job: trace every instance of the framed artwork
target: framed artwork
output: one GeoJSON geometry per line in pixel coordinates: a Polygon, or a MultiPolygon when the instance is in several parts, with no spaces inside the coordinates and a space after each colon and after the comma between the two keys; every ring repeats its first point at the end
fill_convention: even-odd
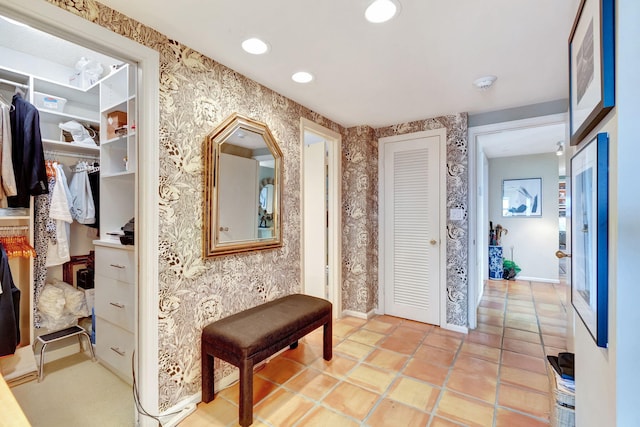
{"type": "Polygon", "coordinates": [[[527,178],[525,179],[507,179],[503,180],[502,193],[502,217],[542,217],[542,178],[527,178]]]}
{"type": "Polygon", "coordinates": [[[572,253],[571,301],[576,311],[599,347],[607,347],[608,313],[608,186],[609,179],[608,172],[608,150],[609,142],[607,133],[598,133],[594,139],[589,141],[586,146],[574,155],[571,160],[571,213],[572,253]]]}
{"type": "Polygon", "coordinates": [[[63,264],[63,281],[71,285],[76,288],[78,287],[77,279],[78,279],[77,274],[79,270],[89,268],[93,269],[94,263],[94,251],[90,251],[88,255],[71,256],[69,261],[63,264]]]}
{"type": "Polygon", "coordinates": [[[615,32],[614,25],[614,0],[582,0],[569,38],[569,74],[570,124],[570,145],[577,145],[601,120],[615,106],[614,45],[615,32]]]}

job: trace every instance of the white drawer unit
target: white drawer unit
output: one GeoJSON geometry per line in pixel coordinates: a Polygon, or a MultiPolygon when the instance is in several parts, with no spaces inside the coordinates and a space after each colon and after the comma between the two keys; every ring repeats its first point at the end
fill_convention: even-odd
{"type": "Polygon", "coordinates": [[[132,246],[122,246],[95,240],[95,298],[96,334],[96,355],[98,359],[122,378],[131,383],[132,379],[131,367],[132,363],[132,356],[135,345],[136,297],[135,292],[136,274],[135,253],[132,246]]]}
{"type": "Polygon", "coordinates": [[[96,319],[96,354],[100,361],[117,373],[120,377],[132,384],[132,358],[135,342],[133,333],[114,325],[98,316],[96,319]]]}

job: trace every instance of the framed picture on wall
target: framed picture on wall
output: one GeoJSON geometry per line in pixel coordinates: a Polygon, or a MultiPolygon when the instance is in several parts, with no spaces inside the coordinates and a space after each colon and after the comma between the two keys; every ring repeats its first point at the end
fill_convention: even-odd
{"type": "Polygon", "coordinates": [[[599,347],[607,347],[608,311],[608,168],[608,133],[599,133],[571,158],[571,188],[572,192],[571,211],[572,254],[571,301],[573,306],[599,347]]]}
{"type": "Polygon", "coordinates": [[[577,145],[601,120],[615,104],[614,61],[614,0],[582,0],[569,39],[569,83],[570,115],[570,145],[577,145]]]}
{"type": "Polygon", "coordinates": [[[507,179],[503,180],[502,191],[502,217],[542,217],[542,178],[526,178],[524,179],[507,179]]]}

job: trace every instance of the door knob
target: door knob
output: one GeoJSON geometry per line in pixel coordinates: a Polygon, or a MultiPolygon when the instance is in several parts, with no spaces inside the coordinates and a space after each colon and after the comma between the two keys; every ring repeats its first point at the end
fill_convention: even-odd
{"type": "Polygon", "coordinates": [[[560,250],[559,250],[555,252],[555,256],[560,259],[567,257],[571,257],[571,254],[568,254],[560,250]]]}
{"type": "Polygon", "coordinates": [[[431,245],[436,245],[437,243],[438,242],[434,239],[431,239],[430,242],[431,245]]]}

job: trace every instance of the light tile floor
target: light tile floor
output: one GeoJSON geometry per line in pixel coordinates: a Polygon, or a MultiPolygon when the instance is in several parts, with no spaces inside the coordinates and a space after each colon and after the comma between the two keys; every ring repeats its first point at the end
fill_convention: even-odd
{"type": "MultiPolygon", "coordinates": [[[[550,403],[545,354],[555,354],[565,350],[566,286],[524,281],[488,281],[478,312],[478,327],[467,335],[416,322],[388,316],[378,316],[368,321],[351,317],[336,320],[333,330],[334,357],[329,363],[322,359],[322,336],[320,329],[304,338],[297,349],[284,351],[254,374],[254,426],[335,426],[411,426],[448,427],[452,426],[533,427],[549,425],[550,403]]],[[[197,410],[181,423],[181,427],[198,426],[237,426],[239,385],[235,384],[217,394],[212,402],[198,405],[197,410]]]]}

